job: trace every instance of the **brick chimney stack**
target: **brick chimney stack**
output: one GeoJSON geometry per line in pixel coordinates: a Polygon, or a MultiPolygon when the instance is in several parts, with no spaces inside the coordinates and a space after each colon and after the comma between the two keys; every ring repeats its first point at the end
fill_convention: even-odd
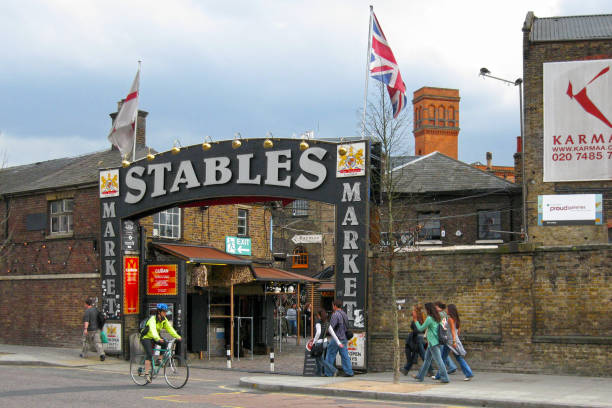
{"type": "Polygon", "coordinates": [[[517,143],[516,152],[513,157],[514,157],[514,162],[515,184],[521,184],[523,175],[522,172],[522,162],[523,158],[522,147],[522,140],[521,136],[517,136],[517,143]]]}
{"type": "MultiPolygon", "coordinates": [[[[136,137],[136,143],[137,147],[146,147],[146,117],[148,116],[148,112],[140,110],[138,112],[137,132],[136,137]]],[[[112,118],[111,126],[112,126],[124,101],[125,100],[120,100],[117,104],[117,111],[108,115],[112,118]]],[[[113,146],[114,150],[117,148],[113,146]]]]}

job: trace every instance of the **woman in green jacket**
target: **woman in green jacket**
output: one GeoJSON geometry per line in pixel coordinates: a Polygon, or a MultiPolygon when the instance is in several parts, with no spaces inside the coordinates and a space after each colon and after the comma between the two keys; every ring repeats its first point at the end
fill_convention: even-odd
{"type": "Polygon", "coordinates": [[[438,339],[438,327],[440,323],[440,316],[433,303],[426,303],[425,308],[428,316],[422,324],[417,320],[416,311],[412,313],[414,323],[419,331],[427,331],[426,338],[427,338],[428,346],[426,351],[423,365],[418,374],[414,377],[417,381],[422,382],[431,365],[433,359],[435,359],[437,364],[440,369],[440,379],[442,383],[448,383],[449,381],[446,367],[441,358],[441,346],[438,339]]]}

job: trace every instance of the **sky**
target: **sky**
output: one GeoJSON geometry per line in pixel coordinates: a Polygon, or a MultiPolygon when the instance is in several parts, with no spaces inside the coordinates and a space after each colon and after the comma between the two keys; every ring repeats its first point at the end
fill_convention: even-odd
{"type": "Polygon", "coordinates": [[[263,138],[270,131],[274,137],[297,137],[310,130],[319,138],[358,136],[364,89],[370,3],[397,59],[407,90],[410,110],[413,92],[424,86],[460,89],[459,159],[466,162],[485,161],[485,152],[492,152],[494,165],[512,165],[520,128],[518,88],[478,76],[479,69],[486,66],[493,75],[513,81],[522,75],[522,26],[528,10],[538,17],[611,13],[608,1],[518,0],[510,2],[440,0],[429,2],[406,0],[311,0],[169,1],[147,0],[3,0],[0,4],[0,31],[2,58],[0,65],[0,149],[5,167],[100,151],[109,147],[107,136],[111,126],[109,114],[116,111],[118,101],[126,96],[137,69],[137,61],[142,60],[139,109],[147,111],[147,144],[158,151],[169,150],[176,141],[183,146],[201,143],[208,135],[214,140],[232,139],[237,131],[244,138],[263,138]]]}

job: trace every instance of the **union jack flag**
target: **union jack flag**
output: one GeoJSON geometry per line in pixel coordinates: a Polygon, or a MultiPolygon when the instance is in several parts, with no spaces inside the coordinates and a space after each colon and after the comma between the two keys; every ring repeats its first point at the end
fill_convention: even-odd
{"type": "Polygon", "coordinates": [[[373,16],[372,37],[371,39],[370,62],[369,68],[371,77],[386,84],[393,108],[393,117],[396,118],[407,103],[406,88],[401,76],[396,60],[377,19],[372,11],[373,16]]]}

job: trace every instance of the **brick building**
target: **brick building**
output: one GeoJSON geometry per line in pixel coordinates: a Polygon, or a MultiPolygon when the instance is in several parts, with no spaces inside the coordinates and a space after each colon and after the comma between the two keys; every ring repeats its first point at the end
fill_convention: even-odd
{"type": "Polygon", "coordinates": [[[413,132],[415,139],[415,155],[419,156],[428,154],[437,151],[453,158],[458,159],[459,111],[459,90],[453,89],[429,87],[423,87],[413,93],[414,128],[413,132]]]}
{"type": "MultiPolygon", "coordinates": [[[[529,11],[523,26],[524,134],[526,151],[515,154],[515,167],[520,170],[523,153],[525,162],[525,175],[517,171],[517,186],[521,185],[523,176],[527,184],[527,210],[529,243],[507,242],[496,249],[468,249],[438,247],[434,250],[405,253],[397,256],[395,266],[398,276],[395,293],[409,305],[438,300],[456,304],[461,314],[462,332],[471,368],[537,373],[542,372],[608,376],[612,367],[612,319],[608,312],[612,296],[609,281],[612,268],[612,247],[609,243],[612,180],[544,181],[545,110],[544,63],[612,60],[612,15],[537,18],[529,11]],[[602,225],[538,226],[538,196],[562,194],[601,194],[603,198],[602,225]]],[[[385,257],[373,253],[370,265],[369,314],[377,319],[370,319],[368,351],[369,368],[376,371],[389,370],[392,366],[390,350],[393,338],[391,319],[390,290],[385,275],[376,273],[385,257]]],[[[409,333],[410,313],[404,309],[400,314],[400,339],[409,333]]],[[[575,96],[580,88],[570,91],[566,79],[559,90],[560,97],[575,96]]]]}
{"type": "MultiPolygon", "coordinates": [[[[523,27],[523,46],[525,142],[525,176],[527,188],[527,220],[530,239],[548,245],[575,245],[605,243],[611,239],[612,217],[612,180],[565,182],[544,182],[544,114],[546,108],[544,104],[544,64],[556,62],[589,61],[612,59],[612,15],[554,17],[550,18],[539,18],[528,12],[523,27]],[[603,194],[603,225],[557,226],[538,226],[538,196],[559,194],[603,194]]],[[[569,101],[566,94],[568,85],[567,79],[558,92],[569,101]]],[[[576,109],[572,114],[577,116],[585,113],[575,104],[576,109]]],[[[605,137],[610,138],[609,127],[606,131],[605,137]]],[[[607,155],[600,163],[611,160],[607,155]]],[[[612,113],[606,111],[608,118],[612,113]]],[[[576,160],[575,152],[572,160],[576,160]]],[[[590,132],[585,128],[584,133],[590,132]]]]}
{"type": "MultiPolygon", "coordinates": [[[[83,303],[86,296],[98,299],[101,294],[100,256],[102,251],[99,189],[100,169],[119,167],[122,161],[118,150],[112,148],[100,152],[0,169],[0,220],[6,220],[0,231],[0,242],[6,243],[0,252],[0,311],[5,317],[0,324],[0,341],[8,343],[55,346],[76,345],[80,342],[83,303]]],[[[242,309],[236,308],[236,315],[255,312],[244,309],[255,304],[268,304],[256,310],[272,317],[273,297],[264,302],[266,288],[270,282],[289,286],[313,280],[273,268],[270,247],[270,205],[255,202],[244,204],[211,203],[207,206],[171,208],[138,220],[146,239],[146,254],[141,254],[141,267],[147,261],[186,262],[187,284],[186,288],[190,309],[204,293],[206,301],[229,305],[242,298],[242,309]],[[240,237],[249,239],[251,246],[249,256],[237,256],[226,253],[226,237],[240,237]],[[230,299],[230,285],[222,276],[232,276],[232,282],[243,283],[232,289],[235,297],[230,299]],[[203,279],[199,274],[204,269],[208,276],[203,279]]],[[[216,310],[202,305],[198,323],[187,321],[183,331],[191,348],[194,327],[199,327],[199,337],[204,336],[202,330],[218,327],[231,331],[228,319],[211,323],[208,317],[210,310],[219,315],[230,315],[229,306],[216,310]]],[[[145,144],[146,112],[140,111],[137,142],[137,158],[144,158],[150,151],[145,144]]],[[[131,329],[136,326],[139,316],[134,314],[125,320],[124,347],[131,329]]],[[[271,341],[271,329],[264,340],[256,336],[255,341],[271,341]]],[[[200,340],[199,351],[206,350],[206,345],[200,340]]],[[[146,312],[147,305],[141,305],[141,314],[146,312]]]]}

